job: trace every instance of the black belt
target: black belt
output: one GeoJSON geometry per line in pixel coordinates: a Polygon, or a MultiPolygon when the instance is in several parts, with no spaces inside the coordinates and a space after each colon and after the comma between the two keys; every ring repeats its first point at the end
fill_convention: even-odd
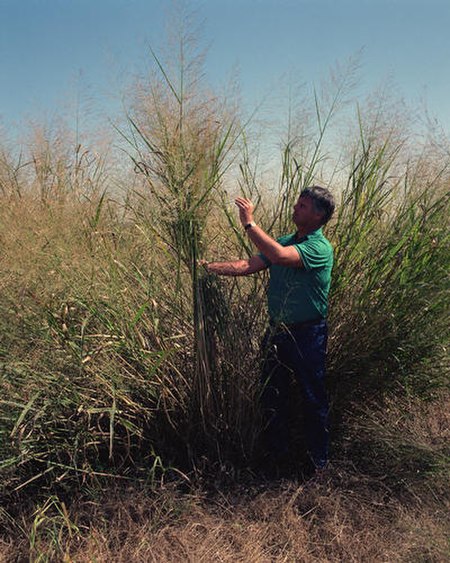
{"type": "Polygon", "coordinates": [[[269,325],[277,328],[281,330],[294,330],[298,329],[305,328],[317,325],[326,320],[325,318],[317,318],[314,319],[297,323],[290,323],[276,322],[272,320],[269,321],[269,325]]]}

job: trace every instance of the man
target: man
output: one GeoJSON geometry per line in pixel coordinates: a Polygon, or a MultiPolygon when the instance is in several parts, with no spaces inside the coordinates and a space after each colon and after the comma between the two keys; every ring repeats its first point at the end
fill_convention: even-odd
{"type": "Polygon", "coordinates": [[[264,436],[271,462],[279,466],[287,460],[289,445],[287,426],[287,407],[291,374],[296,378],[304,401],[304,419],[306,444],[314,469],[324,469],[328,460],[328,403],[324,383],[327,337],[327,326],[326,319],[333,258],[332,246],[322,233],[322,227],[331,218],[335,206],[332,194],[325,188],[314,186],[302,191],[294,207],[292,219],[297,229],[295,233],[283,236],[275,240],[254,222],[252,201],[239,197],[235,202],[239,209],[240,220],[248,236],[260,252],[246,260],[205,263],[206,271],[220,275],[236,276],[253,274],[266,268],[270,268],[270,279],[268,291],[268,305],[270,324],[263,341],[264,357],[262,373],[263,388],[261,398],[264,417],[264,436]]]}

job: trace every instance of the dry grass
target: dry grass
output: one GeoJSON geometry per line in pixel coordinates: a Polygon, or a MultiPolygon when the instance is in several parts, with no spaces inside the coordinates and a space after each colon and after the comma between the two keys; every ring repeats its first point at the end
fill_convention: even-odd
{"type": "Polygon", "coordinates": [[[445,507],[436,503],[426,504],[414,497],[399,499],[383,488],[359,475],[341,472],[334,469],[326,481],[298,483],[287,481],[271,485],[237,486],[225,493],[218,492],[208,496],[200,492],[182,495],[169,487],[156,494],[134,490],[118,491],[106,500],[94,504],[86,502],[73,508],[74,523],[82,532],[71,537],[62,525],[56,543],[50,520],[38,536],[33,549],[29,550],[28,540],[14,546],[5,541],[5,561],[12,555],[38,560],[43,554],[51,560],[84,561],[174,561],[240,561],[245,562],[302,561],[445,561],[447,546],[445,507]]]}
{"type": "Polygon", "coordinates": [[[410,399],[397,400],[367,414],[364,424],[355,422],[351,431],[363,438],[372,437],[372,450],[364,452],[372,458],[358,460],[354,452],[352,464],[348,458],[335,459],[327,474],[308,480],[284,480],[268,482],[249,473],[229,481],[217,477],[215,485],[202,486],[197,483],[169,482],[157,490],[135,483],[86,490],[74,500],[66,495],[49,498],[39,506],[16,508],[15,518],[2,516],[2,523],[7,531],[0,540],[1,561],[54,561],[175,562],[182,561],[203,562],[217,561],[230,562],[350,561],[359,562],[443,562],[448,560],[448,542],[450,498],[448,486],[448,464],[430,466],[422,472],[420,460],[405,454],[403,446],[414,443],[425,459],[433,454],[435,460],[445,460],[449,423],[448,397],[443,395],[430,404],[410,399]],[[393,458],[391,474],[380,475],[380,469],[387,470],[388,464],[382,456],[393,458]]]}

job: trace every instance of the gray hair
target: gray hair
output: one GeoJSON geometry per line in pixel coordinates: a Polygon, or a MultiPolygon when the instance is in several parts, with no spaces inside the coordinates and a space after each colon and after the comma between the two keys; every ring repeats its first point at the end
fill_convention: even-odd
{"type": "Polygon", "coordinates": [[[300,197],[307,197],[311,198],[313,205],[315,211],[323,215],[322,225],[326,224],[332,216],[335,209],[335,202],[333,196],[329,190],[320,186],[314,186],[303,189],[300,194],[300,197]]]}

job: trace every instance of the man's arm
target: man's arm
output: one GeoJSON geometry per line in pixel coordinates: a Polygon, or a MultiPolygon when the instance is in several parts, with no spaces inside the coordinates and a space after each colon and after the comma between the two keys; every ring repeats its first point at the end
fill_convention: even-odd
{"type": "MultiPolygon", "coordinates": [[[[273,264],[291,267],[302,267],[303,263],[300,254],[293,245],[285,247],[280,244],[271,237],[262,229],[256,225],[248,229],[248,235],[250,239],[256,246],[267,258],[273,264]]],[[[243,226],[253,222],[253,205],[250,200],[243,198],[236,198],[236,205],[239,207],[240,219],[243,226]]]]}
{"type": "Polygon", "coordinates": [[[259,256],[255,255],[248,259],[238,260],[226,262],[212,262],[210,263],[202,262],[203,265],[209,273],[228,276],[246,276],[263,270],[268,267],[264,260],[259,256]]]}

